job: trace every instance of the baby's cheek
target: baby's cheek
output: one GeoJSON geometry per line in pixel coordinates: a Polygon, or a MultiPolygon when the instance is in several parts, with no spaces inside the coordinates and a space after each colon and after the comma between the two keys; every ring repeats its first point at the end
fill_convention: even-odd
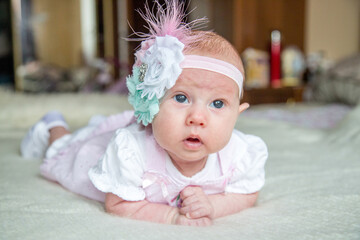
{"type": "Polygon", "coordinates": [[[230,140],[232,133],[232,131],[227,131],[223,129],[223,130],[218,131],[212,135],[214,136],[213,139],[214,148],[216,148],[217,149],[213,152],[217,152],[224,148],[228,143],[230,140]]]}

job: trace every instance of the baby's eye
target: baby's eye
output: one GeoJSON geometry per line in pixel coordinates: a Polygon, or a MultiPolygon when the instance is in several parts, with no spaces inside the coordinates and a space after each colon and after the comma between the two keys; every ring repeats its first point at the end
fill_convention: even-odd
{"type": "Polygon", "coordinates": [[[174,100],[180,103],[187,103],[188,101],[187,97],[186,96],[182,94],[179,94],[174,96],[174,100]]]}
{"type": "Polygon", "coordinates": [[[216,100],[212,102],[210,106],[218,109],[222,108],[224,106],[224,102],[220,100],[216,100]]]}

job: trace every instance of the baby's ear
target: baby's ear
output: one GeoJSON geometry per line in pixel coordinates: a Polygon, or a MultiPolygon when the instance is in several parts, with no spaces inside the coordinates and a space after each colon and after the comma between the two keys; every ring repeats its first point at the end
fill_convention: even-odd
{"type": "Polygon", "coordinates": [[[246,110],[248,108],[249,108],[250,105],[247,103],[242,103],[241,105],[240,103],[239,110],[239,114],[246,110]]]}

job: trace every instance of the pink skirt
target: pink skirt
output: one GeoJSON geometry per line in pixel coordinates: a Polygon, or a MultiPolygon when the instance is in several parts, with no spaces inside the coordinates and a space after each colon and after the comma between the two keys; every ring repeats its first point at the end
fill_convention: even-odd
{"type": "Polygon", "coordinates": [[[47,150],[46,157],[40,167],[41,174],[49,180],[57,182],[69,190],[73,192],[89,198],[103,202],[105,199],[105,194],[94,187],[88,176],[89,169],[95,165],[105,152],[107,146],[117,129],[125,127],[135,122],[134,111],[126,111],[120,114],[99,118],[92,118],[97,121],[90,121],[88,126],[80,129],[72,134],[66,135],[54,142],[47,150]]]}

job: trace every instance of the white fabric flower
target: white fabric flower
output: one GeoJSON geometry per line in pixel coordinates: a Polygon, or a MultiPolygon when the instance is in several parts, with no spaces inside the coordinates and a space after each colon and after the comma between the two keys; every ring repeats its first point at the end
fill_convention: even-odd
{"type": "Polygon", "coordinates": [[[180,64],[184,58],[182,51],[185,45],[176,38],[171,36],[166,35],[165,37],[156,37],[155,42],[146,52],[144,56],[142,57],[141,62],[147,65],[147,69],[142,83],[138,84],[136,88],[138,90],[143,90],[141,97],[144,98],[147,94],[149,99],[152,99],[155,95],[159,100],[164,94],[166,89],[169,89],[174,86],[177,79],[180,75],[182,71],[180,64]]]}

